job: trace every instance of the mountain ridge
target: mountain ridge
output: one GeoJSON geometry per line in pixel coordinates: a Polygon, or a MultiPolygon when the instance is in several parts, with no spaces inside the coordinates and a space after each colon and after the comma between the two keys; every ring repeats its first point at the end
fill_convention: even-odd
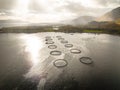
{"type": "Polygon", "coordinates": [[[104,21],[115,21],[119,19],[120,19],[120,7],[118,7],[114,9],[109,12],[108,12],[100,17],[99,17],[95,20],[99,22],[104,21]]]}

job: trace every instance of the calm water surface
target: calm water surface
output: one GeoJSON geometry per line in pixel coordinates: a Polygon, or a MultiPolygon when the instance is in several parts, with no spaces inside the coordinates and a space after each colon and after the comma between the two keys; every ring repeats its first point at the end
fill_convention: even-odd
{"type": "Polygon", "coordinates": [[[92,34],[82,33],[84,34],[76,33],[39,33],[35,34],[0,34],[0,90],[120,90],[120,37],[106,34],[92,34]]]}

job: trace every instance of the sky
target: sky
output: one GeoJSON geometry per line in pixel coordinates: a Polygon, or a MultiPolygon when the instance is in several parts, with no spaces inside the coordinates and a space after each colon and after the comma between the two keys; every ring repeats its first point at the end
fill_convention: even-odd
{"type": "Polygon", "coordinates": [[[59,22],[65,20],[73,19],[82,16],[93,16],[98,17],[111,10],[115,8],[120,6],[120,0],[0,0],[0,20],[9,20],[7,19],[14,20],[18,20],[25,21],[33,23],[44,23],[59,22]]]}

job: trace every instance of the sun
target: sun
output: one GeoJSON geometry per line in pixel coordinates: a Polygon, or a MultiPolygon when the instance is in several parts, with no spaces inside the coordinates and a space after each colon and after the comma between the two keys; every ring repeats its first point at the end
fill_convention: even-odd
{"type": "Polygon", "coordinates": [[[30,0],[17,0],[16,4],[14,8],[14,13],[17,15],[26,15],[29,11],[29,4],[30,0]]]}

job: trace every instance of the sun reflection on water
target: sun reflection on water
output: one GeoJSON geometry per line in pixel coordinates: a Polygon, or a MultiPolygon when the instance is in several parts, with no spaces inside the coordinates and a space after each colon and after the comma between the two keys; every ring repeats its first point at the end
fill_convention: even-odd
{"type": "Polygon", "coordinates": [[[37,64],[39,62],[40,52],[41,54],[40,50],[43,46],[42,40],[38,37],[33,35],[26,35],[21,37],[23,38],[25,43],[25,47],[24,51],[29,53],[29,57],[27,57],[31,59],[29,60],[31,60],[33,64],[37,64]]]}

